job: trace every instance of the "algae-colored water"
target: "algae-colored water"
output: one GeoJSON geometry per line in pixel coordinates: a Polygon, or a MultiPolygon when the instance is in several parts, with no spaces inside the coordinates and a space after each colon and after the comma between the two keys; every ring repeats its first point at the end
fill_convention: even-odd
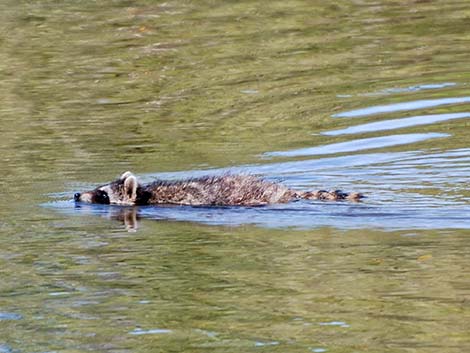
{"type": "Polygon", "coordinates": [[[469,3],[465,1],[64,1],[7,1],[0,2],[0,158],[2,171],[0,205],[0,352],[381,352],[470,352],[470,190],[470,129],[469,3]],[[146,181],[156,178],[179,178],[231,171],[256,174],[301,189],[340,189],[363,192],[369,197],[362,203],[301,202],[260,208],[120,207],[74,205],[72,194],[111,180],[129,169],[146,181]]]}

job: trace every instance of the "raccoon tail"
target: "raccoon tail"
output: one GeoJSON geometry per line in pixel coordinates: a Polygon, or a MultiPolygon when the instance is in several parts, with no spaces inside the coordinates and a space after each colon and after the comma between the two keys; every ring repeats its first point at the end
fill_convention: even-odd
{"type": "Polygon", "coordinates": [[[366,196],[357,192],[347,193],[343,192],[340,190],[329,191],[323,190],[317,191],[298,192],[297,197],[301,199],[312,200],[323,200],[336,201],[341,200],[358,201],[366,196]]]}

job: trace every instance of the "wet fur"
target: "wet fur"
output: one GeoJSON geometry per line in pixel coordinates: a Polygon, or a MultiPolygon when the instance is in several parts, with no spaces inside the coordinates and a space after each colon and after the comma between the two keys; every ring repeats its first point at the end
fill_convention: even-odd
{"type": "Polygon", "coordinates": [[[338,190],[334,191],[296,191],[278,183],[271,182],[249,175],[234,175],[230,174],[219,176],[210,176],[177,181],[168,181],[158,180],[146,185],[140,185],[132,173],[126,172],[118,180],[84,193],[75,195],[75,201],[98,203],[106,203],[126,205],[178,205],[215,206],[260,206],[269,204],[284,203],[300,199],[317,200],[350,200],[355,201],[361,199],[362,195],[358,193],[344,193],[338,190]],[[106,192],[107,198],[103,196],[106,192]]]}

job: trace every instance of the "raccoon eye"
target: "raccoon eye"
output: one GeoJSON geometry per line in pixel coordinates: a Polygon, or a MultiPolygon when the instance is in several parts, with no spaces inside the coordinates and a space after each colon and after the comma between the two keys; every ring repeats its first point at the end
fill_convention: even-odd
{"type": "Polygon", "coordinates": [[[110,202],[109,196],[108,196],[107,192],[106,192],[102,190],[97,190],[95,196],[95,201],[96,203],[105,204],[109,204],[110,202]]]}

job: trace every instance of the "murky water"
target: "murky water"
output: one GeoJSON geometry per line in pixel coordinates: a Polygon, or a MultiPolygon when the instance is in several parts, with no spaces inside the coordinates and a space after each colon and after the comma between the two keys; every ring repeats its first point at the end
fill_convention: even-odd
{"type": "Polygon", "coordinates": [[[0,5],[1,184],[0,213],[0,352],[456,352],[470,351],[469,260],[470,210],[470,119],[468,23],[470,4],[464,1],[286,1],[175,1],[25,2],[3,1],[0,5]],[[146,181],[161,178],[173,179],[232,171],[251,173],[301,189],[338,189],[364,192],[369,197],[360,203],[299,202],[260,208],[147,207],[133,208],[75,205],[71,200],[73,193],[112,179],[129,169],[146,181]]]}

